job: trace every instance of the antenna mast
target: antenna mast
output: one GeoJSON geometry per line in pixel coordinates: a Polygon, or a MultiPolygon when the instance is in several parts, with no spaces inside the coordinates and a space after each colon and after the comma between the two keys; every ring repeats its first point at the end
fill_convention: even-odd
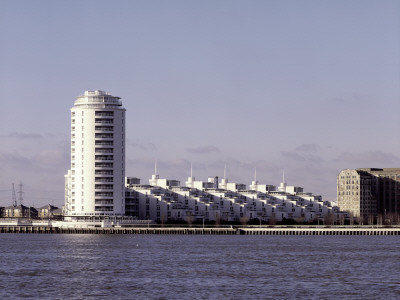
{"type": "Polygon", "coordinates": [[[19,189],[18,196],[19,194],[18,199],[18,201],[20,205],[23,205],[23,199],[22,195],[23,193],[22,188],[23,184],[21,182],[19,185],[19,189]]]}
{"type": "Polygon", "coordinates": [[[12,204],[15,208],[17,206],[17,202],[15,190],[14,183],[12,183],[12,204]]]}

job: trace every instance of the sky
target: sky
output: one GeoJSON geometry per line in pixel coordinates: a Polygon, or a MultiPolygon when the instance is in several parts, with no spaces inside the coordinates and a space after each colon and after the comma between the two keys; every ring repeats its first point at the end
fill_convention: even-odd
{"type": "Polygon", "coordinates": [[[330,201],[336,200],[336,176],[343,168],[400,167],[400,2],[396,0],[371,1],[367,0],[326,1],[322,0],[244,1],[227,0],[193,1],[107,1],[95,0],[47,1],[1,0],[0,9],[0,206],[12,205],[12,182],[18,191],[22,182],[23,204],[38,207],[47,204],[62,205],[64,201],[64,177],[70,165],[70,111],[75,99],[86,90],[103,90],[120,97],[126,110],[126,176],[140,177],[145,184],[154,172],[155,159],[160,178],[177,179],[184,185],[193,164],[193,176],[199,181],[216,176],[223,177],[225,164],[228,182],[251,184],[256,169],[259,183],[279,185],[284,170],[286,184],[299,186],[330,201]]]}

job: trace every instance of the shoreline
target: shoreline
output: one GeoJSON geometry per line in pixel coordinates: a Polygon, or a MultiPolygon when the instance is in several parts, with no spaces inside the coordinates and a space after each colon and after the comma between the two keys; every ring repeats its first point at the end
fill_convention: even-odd
{"type": "Polygon", "coordinates": [[[218,227],[141,227],[137,226],[127,227],[85,227],[81,228],[75,227],[35,226],[25,226],[3,225],[0,228],[0,233],[13,233],[36,234],[129,234],[188,235],[308,235],[366,235],[400,235],[400,227],[375,227],[367,226],[347,227],[343,226],[335,227],[327,227],[323,226],[307,227],[296,226],[286,227],[244,227],[240,226],[218,227]]]}

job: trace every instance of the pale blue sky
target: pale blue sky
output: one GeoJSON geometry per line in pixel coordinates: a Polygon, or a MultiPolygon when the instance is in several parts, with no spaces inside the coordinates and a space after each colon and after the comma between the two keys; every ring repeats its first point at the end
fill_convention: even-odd
{"type": "Polygon", "coordinates": [[[4,1],[0,1],[0,138],[0,205],[11,205],[11,182],[24,184],[24,203],[37,206],[52,203],[60,206],[63,202],[63,177],[69,166],[70,109],[75,98],[86,90],[101,89],[121,97],[127,112],[127,175],[140,177],[146,184],[153,171],[156,157],[160,176],[185,181],[189,175],[192,161],[195,179],[202,180],[218,175],[221,179],[225,163],[229,181],[249,184],[257,167],[258,181],[269,184],[280,184],[283,168],[288,184],[300,186],[329,200],[336,199],[336,175],[344,168],[371,167],[400,167],[400,1],[392,1],[161,1],[4,1]]]}

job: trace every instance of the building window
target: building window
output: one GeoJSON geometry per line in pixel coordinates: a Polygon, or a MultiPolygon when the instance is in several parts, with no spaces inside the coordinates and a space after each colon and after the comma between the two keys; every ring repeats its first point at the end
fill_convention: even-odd
{"type": "Polygon", "coordinates": [[[114,116],[114,112],[112,111],[96,111],[95,114],[95,116],[114,116]]]}

